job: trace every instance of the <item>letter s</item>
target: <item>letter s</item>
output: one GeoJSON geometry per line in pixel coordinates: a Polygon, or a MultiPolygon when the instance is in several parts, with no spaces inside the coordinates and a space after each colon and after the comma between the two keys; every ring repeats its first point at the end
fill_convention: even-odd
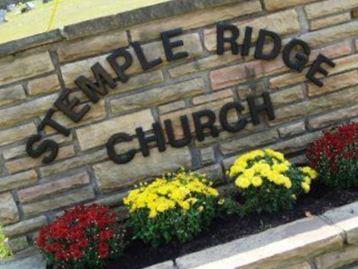
{"type": "Polygon", "coordinates": [[[32,135],[27,141],[26,147],[26,151],[29,156],[33,158],[37,158],[41,156],[44,153],[48,151],[51,153],[42,159],[42,163],[47,164],[52,162],[57,156],[59,148],[59,145],[54,141],[49,139],[42,141],[34,150],[33,146],[36,142],[40,141],[42,137],[42,136],[38,134],[36,135],[32,135]]]}

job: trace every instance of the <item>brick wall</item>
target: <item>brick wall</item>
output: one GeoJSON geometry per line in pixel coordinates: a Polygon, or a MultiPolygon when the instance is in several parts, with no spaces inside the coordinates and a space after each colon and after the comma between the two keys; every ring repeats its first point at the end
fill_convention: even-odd
{"type": "MultiPolygon", "coordinates": [[[[223,186],[227,181],[224,174],[236,155],[253,148],[269,146],[284,152],[295,161],[303,162],[305,146],[319,135],[323,129],[358,118],[358,25],[357,14],[358,0],[258,0],[242,1],[238,0],[212,8],[193,10],[180,15],[128,26],[124,29],[112,29],[93,36],[85,36],[75,39],[53,39],[45,44],[26,45],[26,49],[2,56],[0,60],[0,221],[15,251],[28,247],[40,226],[47,223],[66,208],[78,203],[98,202],[115,207],[122,212],[121,199],[134,184],[183,166],[206,173],[223,186]],[[90,112],[78,123],[71,122],[62,112],[55,112],[54,119],[71,129],[71,135],[66,137],[49,128],[45,128],[46,135],[60,144],[59,154],[55,162],[44,166],[39,159],[33,159],[25,154],[26,137],[36,132],[36,127],[57,98],[60,90],[66,88],[74,88],[74,79],[80,75],[91,76],[90,67],[97,62],[102,63],[109,73],[114,74],[105,59],[116,48],[128,46],[130,41],[140,41],[148,58],[152,60],[164,54],[160,39],[160,32],[178,27],[183,28],[184,49],[190,53],[189,58],[169,63],[165,61],[154,69],[143,72],[137,58],[129,70],[130,80],[118,86],[91,108],[90,112]],[[168,148],[163,154],[152,148],[149,159],[137,154],[134,160],[124,165],[116,165],[109,159],[104,145],[112,134],[123,131],[132,134],[137,126],[149,131],[153,122],[172,118],[176,132],[180,130],[179,117],[206,108],[217,111],[225,102],[243,100],[251,93],[258,94],[265,90],[270,92],[276,115],[275,121],[268,121],[264,116],[258,126],[248,124],[244,130],[235,134],[222,131],[218,138],[208,138],[202,142],[194,141],[189,146],[179,149],[168,148]],[[285,67],[281,57],[269,62],[254,59],[251,55],[244,58],[227,53],[222,56],[216,55],[216,29],[214,24],[219,21],[228,21],[242,28],[248,25],[256,30],[263,28],[279,33],[284,41],[296,36],[308,42],[312,48],[311,61],[321,52],[335,61],[336,67],[330,70],[322,89],[307,81],[303,73],[296,73],[285,67]]],[[[84,103],[89,102],[77,90],[72,90],[84,103]]],[[[125,146],[138,148],[137,141],[133,141],[125,146]]]]}

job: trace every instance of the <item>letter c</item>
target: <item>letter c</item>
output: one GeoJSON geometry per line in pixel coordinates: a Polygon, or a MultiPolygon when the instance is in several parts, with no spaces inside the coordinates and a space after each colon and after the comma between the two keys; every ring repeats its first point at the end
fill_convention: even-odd
{"type": "Polygon", "coordinates": [[[112,135],[106,144],[107,152],[110,159],[114,162],[118,164],[124,164],[129,162],[135,157],[136,151],[135,149],[130,150],[125,153],[121,154],[117,154],[115,149],[115,145],[121,142],[129,142],[133,139],[126,133],[119,133],[112,135]]]}

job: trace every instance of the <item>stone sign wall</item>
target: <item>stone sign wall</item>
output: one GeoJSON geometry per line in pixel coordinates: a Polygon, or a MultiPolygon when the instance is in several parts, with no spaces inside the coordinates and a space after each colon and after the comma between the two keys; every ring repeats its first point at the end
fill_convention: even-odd
{"type": "MultiPolygon", "coordinates": [[[[147,8],[83,23],[0,46],[0,222],[15,251],[27,248],[40,227],[74,204],[97,202],[116,207],[125,214],[121,206],[121,199],[134,184],[183,166],[206,173],[220,185],[228,184],[224,171],[229,167],[236,155],[253,148],[268,146],[284,152],[296,162],[304,162],[304,150],[306,145],[320,135],[321,131],[343,122],[358,119],[358,39],[357,0],[248,0],[198,0],[193,1],[173,1],[147,8]],[[206,109],[218,112],[224,104],[234,101],[242,101],[245,116],[249,113],[245,99],[251,94],[260,95],[269,91],[276,116],[271,122],[263,112],[259,125],[247,124],[242,132],[232,133],[221,130],[219,137],[207,137],[204,141],[193,140],[188,146],[177,149],[169,147],[164,153],[153,147],[148,158],[138,153],[130,163],[119,165],[109,159],[105,145],[113,134],[123,132],[133,135],[136,128],[141,127],[150,134],[153,122],[173,121],[174,133],[181,135],[180,116],[206,109]],[[127,83],[120,82],[95,104],[91,103],[91,109],[80,122],[73,122],[60,111],[55,112],[53,119],[70,129],[71,133],[67,138],[48,126],[42,132],[61,146],[55,162],[43,165],[40,158],[31,158],[26,153],[26,141],[29,136],[37,133],[37,127],[58,97],[60,90],[67,88],[85,105],[91,102],[75,86],[74,81],[80,74],[91,78],[91,66],[99,61],[110,74],[115,75],[105,58],[115,50],[126,46],[133,56],[133,65],[126,71],[130,76],[127,83]],[[310,63],[321,53],[333,60],[336,66],[330,69],[328,77],[322,79],[323,87],[316,86],[305,78],[309,64],[302,73],[294,72],[285,66],[281,55],[272,61],[254,60],[253,49],[248,56],[232,55],[230,50],[223,55],[216,55],[216,22],[225,21],[244,29],[247,25],[253,27],[255,37],[261,28],[279,33],[284,43],[295,37],[305,40],[311,48],[310,63]],[[160,32],[182,27],[183,48],[190,56],[170,63],[162,56],[163,62],[150,70],[144,71],[130,44],[139,41],[149,62],[164,55],[160,32]]],[[[118,145],[118,152],[139,148],[138,141],[134,139],[130,142],[118,145]]]]}

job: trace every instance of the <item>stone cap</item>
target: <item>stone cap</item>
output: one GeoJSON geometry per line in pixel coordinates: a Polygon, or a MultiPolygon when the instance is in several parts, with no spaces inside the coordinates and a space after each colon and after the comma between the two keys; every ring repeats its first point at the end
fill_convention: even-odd
{"type": "MultiPolygon", "coordinates": [[[[354,202],[344,206],[332,209],[319,216],[308,217],[273,228],[257,234],[252,235],[223,244],[209,248],[180,257],[175,260],[176,268],[181,269],[213,269],[222,268],[229,269],[280,268],[287,263],[302,262],[302,259],[312,258],[317,255],[339,251],[348,246],[358,246],[358,202],[354,202]]],[[[306,268],[301,265],[296,268],[306,268]]]]}
{"type": "Polygon", "coordinates": [[[171,0],[166,2],[153,5],[117,14],[93,19],[66,26],[62,29],[57,29],[47,32],[0,44],[0,57],[1,57],[31,48],[51,43],[57,42],[61,40],[70,40],[82,37],[101,34],[102,33],[117,29],[125,29],[131,26],[144,23],[155,20],[183,14],[207,8],[213,8],[224,5],[251,1],[249,0],[171,0]]]}

